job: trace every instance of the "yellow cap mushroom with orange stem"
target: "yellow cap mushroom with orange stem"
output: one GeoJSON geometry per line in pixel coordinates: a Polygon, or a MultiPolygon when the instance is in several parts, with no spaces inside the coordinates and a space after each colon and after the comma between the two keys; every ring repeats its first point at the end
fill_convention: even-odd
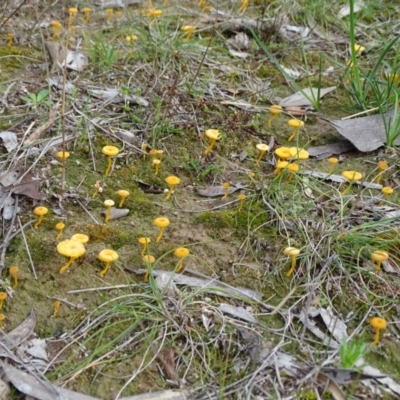
{"type": "Polygon", "coordinates": [[[116,203],[112,200],[109,199],[104,201],[104,205],[106,206],[106,210],[105,223],[106,223],[110,220],[111,216],[111,209],[115,204],[116,203]]]}
{"type": "Polygon", "coordinates": [[[383,198],[382,201],[378,204],[381,205],[382,205],[389,195],[393,193],[394,191],[394,189],[388,186],[385,186],[384,188],[383,186],[381,190],[383,194],[383,198]]]}
{"type": "Polygon", "coordinates": [[[238,212],[240,212],[242,210],[244,203],[245,198],[246,200],[246,195],[243,193],[239,193],[241,194],[238,194],[237,198],[239,201],[238,212]]]}
{"type": "Polygon", "coordinates": [[[15,289],[18,285],[18,277],[19,267],[17,266],[12,266],[11,268],[10,266],[9,272],[12,277],[14,281],[12,288],[15,289]]]}
{"type": "Polygon", "coordinates": [[[48,213],[48,208],[47,208],[43,206],[39,206],[35,208],[33,212],[37,217],[38,215],[38,219],[34,226],[35,229],[42,223],[44,215],[48,213]]]}
{"type": "Polygon", "coordinates": [[[0,311],[3,308],[4,304],[5,301],[7,297],[7,293],[5,292],[0,292],[0,311]]]}
{"type": "Polygon", "coordinates": [[[139,243],[143,246],[142,249],[141,254],[143,257],[146,252],[148,247],[148,245],[151,241],[152,240],[148,237],[140,237],[138,240],[139,243]]]}
{"type": "Polygon", "coordinates": [[[353,182],[361,179],[362,178],[362,174],[356,171],[353,171],[349,170],[347,171],[343,171],[341,175],[347,180],[348,180],[350,184],[342,193],[342,195],[345,195],[350,188],[353,182]]]}
{"type": "Polygon", "coordinates": [[[375,317],[370,320],[370,324],[375,331],[375,334],[373,342],[374,345],[378,344],[380,336],[380,331],[386,329],[387,327],[387,323],[385,319],[379,317],[375,317]]]}
{"type": "Polygon", "coordinates": [[[169,226],[170,224],[170,222],[168,218],[164,217],[159,217],[155,219],[154,218],[153,224],[159,228],[159,233],[155,241],[157,243],[161,240],[165,227],[169,226]]]}
{"type": "Polygon", "coordinates": [[[171,175],[166,178],[165,181],[169,186],[169,189],[166,197],[167,201],[171,196],[173,192],[176,185],[180,184],[180,180],[178,177],[174,176],[171,175]]]}
{"type": "Polygon", "coordinates": [[[289,247],[291,246],[284,248],[284,254],[290,256],[292,261],[291,263],[291,267],[287,273],[286,274],[287,277],[290,277],[292,274],[295,268],[296,264],[296,257],[300,254],[300,250],[294,247],[289,247]]]}
{"type": "Polygon", "coordinates": [[[130,195],[130,192],[126,190],[118,190],[117,193],[120,198],[119,208],[120,207],[122,207],[124,203],[126,198],[130,195]]]}
{"type": "Polygon", "coordinates": [[[155,257],[151,255],[144,255],[143,258],[144,263],[146,264],[147,270],[144,276],[144,282],[147,282],[149,277],[150,272],[152,265],[155,261],[155,257]]]}
{"type": "Polygon", "coordinates": [[[158,175],[159,171],[159,167],[161,163],[161,160],[157,159],[153,159],[152,161],[152,165],[155,169],[155,175],[158,175]]]}
{"type": "Polygon", "coordinates": [[[278,105],[272,105],[268,110],[272,115],[272,116],[268,121],[268,126],[271,126],[272,122],[275,120],[282,111],[282,106],[278,105]]]}
{"type": "Polygon", "coordinates": [[[260,161],[266,152],[269,151],[269,146],[265,144],[261,143],[260,143],[256,145],[257,150],[260,152],[259,156],[256,161],[256,165],[258,166],[260,161]]]}
{"type": "Polygon", "coordinates": [[[299,167],[298,164],[294,163],[289,163],[286,168],[290,173],[288,178],[287,180],[288,184],[292,179],[295,173],[297,173],[299,171],[299,167]]]}
{"type": "Polygon", "coordinates": [[[83,244],[76,240],[71,240],[67,239],[57,244],[57,251],[62,255],[70,258],[66,265],[62,267],[59,271],[60,274],[63,274],[71,265],[76,259],[84,255],[86,250],[83,244]]]}
{"type": "Polygon", "coordinates": [[[187,248],[182,247],[178,247],[174,252],[174,256],[178,257],[180,260],[177,266],[176,271],[178,273],[180,273],[183,269],[183,259],[188,256],[190,252],[187,248]]]}
{"type": "Polygon", "coordinates": [[[231,186],[230,182],[224,182],[223,184],[222,182],[223,189],[224,187],[224,194],[222,198],[220,199],[223,200],[229,195],[229,191],[231,186]]]}
{"type": "Polygon", "coordinates": [[[118,253],[112,250],[108,249],[103,249],[98,255],[98,259],[106,263],[105,267],[104,268],[99,274],[100,277],[104,277],[105,275],[108,271],[110,267],[111,262],[115,261],[119,258],[118,253]]]}
{"type": "Polygon", "coordinates": [[[206,156],[212,149],[216,142],[216,141],[220,139],[220,134],[219,130],[213,129],[209,129],[205,131],[205,135],[208,139],[209,141],[209,145],[206,149],[205,152],[206,156]]]}
{"type": "Polygon", "coordinates": [[[108,157],[108,162],[107,167],[105,173],[106,177],[109,173],[111,168],[112,162],[112,158],[118,155],[119,154],[119,150],[117,147],[107,145],[109,146],[104,146],[102,149],[102,153],[108,157]]]}
{"type": "Polygon", "coordinates": [[[61,222],[60,222],[56,224],[55,227],[59,232],[56,237],[55,240],[59,240],[63,233],[65,226],[65,224],[61,222]]]}
{"type": "Polygon", "coordinates": [[[389,254],[385,251],[377,250],[371,253],[371,258],[375,263],[376,261],[376,266],[375,273],[378,273],[380,270],[382,262],[388,260],[389,256],[389,254]]]}
{"type": "Polygon", "coordinates": [[[294,139],[299,128],[304,126],[304,121],[303,121],[296,119],[289,119],[288,121],[288,125],[293,128],[291,136],[288,139],[288,141],[292,141],[294,139]]]}
{"type": "Polygon", "coordinates": [[[383,172],[388,168],[388,165],[386,161],[384,160],[380,160],[378,163],[378,168],[380,172],[377,178],[376,179],[376,183],[379,184],[380,184],[381,181],[383,176],[383,172]]]}
{"type": "Polygon", "coordinates": [[[279,158],[277,159],[281,161],[285,161],[289,158],[292,157],[292,153],[289,147],[280,147],[276,149],[274,153],[279,158]]]}
{"type": "Polygon", "coordinates": [[[89,23],[90,19],[90,15],[92,10],[90,7],[84,7],[82,10],[82,11],[84,14],[84,19],[83,24],[85,24],[85,25],[89,23]]]}
{"type": "Polygon", "coordinates": [[[328,163],[330,164],[330,168],[328,173],[331,174],[333,173],[337,163],[339,162],[339,159],[335,157],[332,157],[328,158],[328,163]]]}

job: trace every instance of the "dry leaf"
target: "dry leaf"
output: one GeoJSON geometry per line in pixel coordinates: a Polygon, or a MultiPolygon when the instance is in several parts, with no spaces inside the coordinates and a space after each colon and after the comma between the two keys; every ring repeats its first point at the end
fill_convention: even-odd
{"type": "Polygon", "coordinates": [[[165,193],[164,189],[151,185],[141,181],[137,181],[139,187],[142,191],[146,193],[157,194],[161,194],[165,193]]]}
{"type": "Polygon", "coordinates": [[[2,131],[4,132],[0,132],[0,139],[2,140],[3,144],[8,152],[10,152],[19,145],[15,133],[8,131],[2,131]]]}
{"type": "MultiPolygon", "coordinates": [[[[111,214],[109,220],[114,220],[122,218],[128,215],[129,211],[130,211],[129,209],[125,209],[113,207],[111,207],[111,214]]],[[[104,215],[106,214],[106,210],[104,210],[100,212],[102,213],[100,214],[104,215]]]]}
{"type": "Polygon", "coordinates": [[[312,102],[308,98],[314,99],[313,98],[317,99],[319,94],[319,98],[321,98],[332,91],[336,89],[336,85],[335,87],[321,88],[320,89],[316,88],[306,88],[291,95],[285,98],[278,103],[283,107],[298,106],[312,106],[312,102]]]}
{"type": "MultiPolygon", "coordinates": [[[[225,194],[225,190],[227,190],[222,186],[210,186],[212,187],[202,188],[196,188],[196,193],[201,196],[206,197],[217,197],[222,196],[225,194]]],[[[237,184],[232,184],[232,185],[229,189],[228,193],[231,194],[239,190],[246,188],[247,186],[239,183],[237,184]]]]}
{"type": "Polygon", "coordinates": [[[41,196],[38,190],[37,183],[33,178],[30,172],[26,172],[22,169],[19,173],[17,180],[20,182],[14,185],[11,189],[12,193],[26,196],[35,200],[40,200],[41,196]]]}
{"type": "Polygon", "coordinates": [[[310,156],[315,157],[320,160],[328,158],[333,155],[337,155],[354,150],[354,146],[348,141],[342,141],[340,142],[334,143],[320,146],[316,146],[308,148],[307,150],[310,156]]]}

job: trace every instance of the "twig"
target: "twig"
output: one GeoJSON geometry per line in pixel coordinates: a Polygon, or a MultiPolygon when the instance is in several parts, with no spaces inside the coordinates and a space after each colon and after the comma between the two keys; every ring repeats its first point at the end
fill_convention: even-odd
{"type": "Polygon", "coordinates": [[[37,276],[34,264],[30,253],[29,248],[24,231],[23,227],[20,220],[19,215],[18,217],[18,221],[23,239],[27,252],[28,257],[30,262],[35,279],[37,279],[37,276]]]}

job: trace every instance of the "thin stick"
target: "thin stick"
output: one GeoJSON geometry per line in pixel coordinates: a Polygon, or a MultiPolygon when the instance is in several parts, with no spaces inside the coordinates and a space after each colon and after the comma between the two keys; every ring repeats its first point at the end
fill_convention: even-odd
{"type": "Polygon", "coordinates": [[[20,219],[19,215],[18,217],[18,221],[23,239],[27,252],[28,257],[30,262],[35,279],[37,279],[37,276],[34,264],[32,259],[31,256],[23,228],[20,219]]]}
{"type": "Polygon", "coordinates": [[[11,232],[14,225],[18,209],[18,195],[15,196],[15,201],[13,213],[12,218],[9,229],[6,236],[3,241],[2,248],[2,250],[0,258],[0,276],[2,273],[2,271],[4,267],[5,261],[4,263],[5,258],[5,254],[8,246],[11,240],[11,232]]]}

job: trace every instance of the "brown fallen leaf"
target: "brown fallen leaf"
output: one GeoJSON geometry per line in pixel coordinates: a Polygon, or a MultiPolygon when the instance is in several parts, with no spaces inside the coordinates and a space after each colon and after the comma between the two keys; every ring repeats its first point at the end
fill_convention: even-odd
{"type": "Polygon", "coordinates": [[[27,172],[24,170],[19,171],[17,179],[15,184],[7,187],[9,189],[15,194],[23,195],[35,200],[40,200],[41,196],[38,190],[37,183],[33,178],[30,172],[27,172]]]}
{"type": "MultiPolygon", "coordinates": [[[[225,190],[227,190],[222,186],[210,186],[212,187],[200,188],[196,188],[196,193],[201,196],[206,197],[217,197],[222,196],[225,194],[225,190]]],[[[238,184],[234,184],[230,187],[229,188],[229,192],[227,193],[231,194],[239,190],[246,188],[247,186],[239,183],[238,184]]]]}
{"type": "Polygon", "coordinates": [[[151,185],[141,181],[137,181],[139,187],[142,191],[146,193],[157,194],[161,194],[165,193],[164,190],[164,189],[151,185]]]}

